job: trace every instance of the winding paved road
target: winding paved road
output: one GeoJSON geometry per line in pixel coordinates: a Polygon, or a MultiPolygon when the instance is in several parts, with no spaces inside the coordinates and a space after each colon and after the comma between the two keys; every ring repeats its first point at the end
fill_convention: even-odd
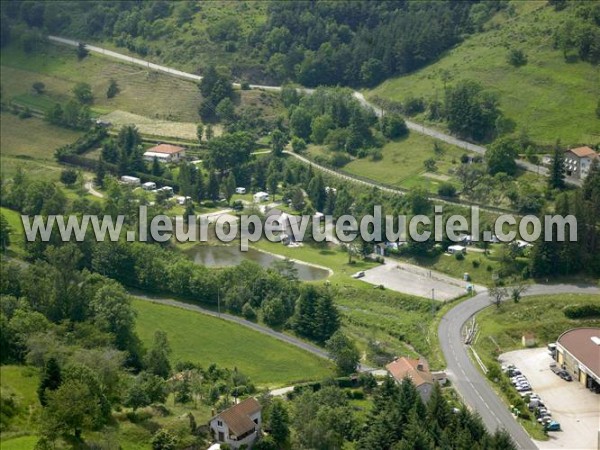
{"type": "MultiPolygon", "coordinates": [[[[522,426],[515,420],[502,400],[498,397],[479,370],[474,366],[468,354],[468,348],[464,343],[462,329],[465,323],[478,312],[491,305],[489,297],[487,292],[483,292],[459,304],[443,316],[438,329],[438,335],[443,353],[447,363],[447,373],[454,386],[469,407],[478,412],[488,429],[492,431],[498,428],[504,428],[508,431],[520,449],[533,449],[537,448],[522,426]]],[[[565,285],[533,285],[522,295],[526,296],[544,294],[576,293],[581,294],[600,294],[600,288],[591,286],[565,285]]]]}
{"type": "MultiPolygon", "coordinates": [[[[99,53],[106,56],[150,69],[193,81],[201,81],[202,76],[182,71],[123,54],[100,47],[86,44],[86,48],[91,52],[99,53]]],[[[415,132],[426,135],[474,153],[484,154],[487,151],[485,147],[473,144],[442,132],[408,120],[406,120],[407,127],[415,132]]],[[[545,168],[522,160],[517,160],[517,164],[525,170],[543,175],[547,175],[549,171],[545,168]]],[[[354,91],[353,95],[365,106],[373,110],[377,116],[382,116],[385,111],[381,108],[374,105],[367,100],[361,92],[354,91]]],[[[49,41],[71,46],[79,46],[79,41],[56,36],[48,36],[49,41]]],[[[280,86],[272,86],[256,84],[251,84],[249,88],[276,91],[282,90],[280,86]]],[[[581,185],[581,180],[566,179],[566,183],[581,185]]],[[[313,89],[305,88],[301,88],[302,92],[309,93],[313,92],[313,89]]],[[[233,86],[240,87],[240,83],[234,83],[233,86]]]]}

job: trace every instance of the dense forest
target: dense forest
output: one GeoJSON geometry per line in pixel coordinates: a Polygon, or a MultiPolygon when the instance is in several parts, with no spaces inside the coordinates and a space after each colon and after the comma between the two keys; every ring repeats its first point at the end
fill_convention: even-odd
{"type": "MultiPolygon", "coordinates": [[[[286,80],[296,81],[306,86],[329,85],[372,86],[391,76],[409,72],[428,64],[461,40],[462,36],[473,31],[506,3],[502,1],[484,2],[429,2],[411,1],[365,2],[275,2],[267,5],[265,22],[244,28],[243,18],[227,15],[209,23],[203,23],[205,3],[197,2],[172,3],[159,0],[139,2],[105,2],[93,4],[86,2],[3,2],[3,44],[10,39],[10,27],[25,24],[29,27],[84,40],[109,40],[141,55],[173,60],[178,57],[194,61],[194,48],[213,48],[217,51],[231,54],[229,65],[238,78],[253,81],[280,83],[286,80]],[[199,17],[202,25],[189,40],[184,39],[182,28],[199,17]]],[[[203,68],[205,62],[196,61],[203,68]]]]}

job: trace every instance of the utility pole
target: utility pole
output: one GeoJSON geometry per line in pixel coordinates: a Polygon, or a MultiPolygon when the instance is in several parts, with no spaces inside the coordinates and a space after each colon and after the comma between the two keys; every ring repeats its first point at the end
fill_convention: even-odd
{"type": "Polygon", "coordinates": [[[434,315],[435,305],[434,288],[432,288],[431,293],[431,297],[432,301],[431,306],[431,313],[432,317],[434,315]]]}
{"type": "Polygon", "coordinates": [[[218,289],[218,314],[219,318],[221,316],[220,307],[220,286],[218,289]]]}

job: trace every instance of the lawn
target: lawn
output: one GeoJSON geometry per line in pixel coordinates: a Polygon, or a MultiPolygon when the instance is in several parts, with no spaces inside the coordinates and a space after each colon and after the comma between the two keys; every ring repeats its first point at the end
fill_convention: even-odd
{"type": "Polygon", "coordinates": [[[172,362],[188,360],[199,363],[206,367],[212,363],[231,369],[235,367],[250,377],[256,385],[272,387],[288,385],[298,381],[317,380],[333,375],[330,365],[325,361],[302,350],[242,326],[216,318],[174,307],[154,304],[135,299],[134,306],[138,314],[136,323],[138,332],[145,345],[150,346],[155,330],[164,330],[167,334],[173,351],[172,362]]]}
{"type": "Polygon", "coordinates": [[[588,294],[563,294],[525,297],[517,304],[508,301],[499,308],[493,307],[487,308],[477,315],[476,319],[480,329],[480,335],[475,343],[475,347],[484,362],[494,361],[498,355],[505,352],[522,348],[521,338],[524,333],[531,332],[535,334],[538,346],[544,346],[550,342],[554,342],[562,332],[572,328],[590,326],[600,326],[600,319],[581,319],[575,320],[567,318],[563,312],[563,308],[569,305],[595,303],[600,302],[600,296],[588,294]]]}
{"type": "Polygon", "coordinates": [[[343,171],[389,185],[408,189],[419,187],[435,193],[442,182],[449,181],[459,187],[456,181],[449,172],[460,164],[460,158],[465,152],[464,150],[449,144],[442,144],[445,153],[437,156],[434,151],[435,139],[411,131],[407,138],[387,143],[381,150],[383,157],[380,161],[373,161],[369,158],[356,159],[343,167],[343,171]],[[427,172],[424,167],[424,161],[432,157],[436,162],[437,172],[427,172]]]}
{"type": "Polygon", "coordinates": [[[431,365],[437,368],[441,366],[441,359],[431,353],[431,342],[437,338],[430,332],[429,323],[432,319],[430,304],[427,300],[389,290],[382,290],[356,279],[350,278],[353,273],[374,267],[378,264],[354,258],[354,264],[348,264],[348,254],[336,248],[320,248],[309,245],[293,248],[262,240],[253,244],[256,248],[285,256],[289,258],[330,268],[334,273],[325,281],[319,281],[315,283],[326,283],[333,291],[336,304],[341,314],[344,331],[355,340],[359,348],[369,363],[378,364],[375,360],[376,353],[388,353],[389,359],[397,355],[414,355],[421,354],[427,357],[432,356],[431,365]],[[375,342],[377,351],[372,346],[375,342]]]}
{"type": "Polygon", "coordinates": [[[0,207],[0,212],[6,219],[10,227],[10,232],[9,236],[10,240],[9,250],[9,254],[14,253],[14,256],[23,257],[25,256],[25,248],[23,224],[19,212],[4,207],[0,207]]]}
{"type": "Polygon", "coordinates": [[[0,367],[0,378],[3,395],[14,394],[19,408],[19,413],[11,420],[7,429],[2,432],[0,440],[2,449],[13,449],[17,450],[34,448],[37,438],[25,434],[33,432],[33,423],[35,423],[38,410],[40,407],[36,391],[39,381],[39,376],[37,370],[27,366],[5,365],[0,367]]]}
{"type": "Polygon", "coordinates": [[[404,101],[408,96],[423,97],[428,100],[444,98],[444,79],[449,76],[447,83],[451,85],[462,79],[476,80],[486,88],[499,95],[500,106],[506,117],[515,120],[518,130],[526,131],[535,141],[546,144],[554,144],[558,138],[566,145],[597,142],[598,120],[594,113],[600,93],[600,76],[598,68],[586,62],[566,62],[561,51],[553,48],[553,33],[567,17],[573,17],[573,7],[561,12],[556,12],[544,1],[513,2],[509,4],[514,8],[515,14],[511,16],[503,12],[497,14],[485,32],[469,37],[461,44],[450,50],[435,63],[408,75],[386,81],[366,95],[371,98],[376,97],[398,101],[404,101]],[[522,49],[528,57],[528,64],[516,69],[507,62],[508,49],[512,47],[522,49]]]}

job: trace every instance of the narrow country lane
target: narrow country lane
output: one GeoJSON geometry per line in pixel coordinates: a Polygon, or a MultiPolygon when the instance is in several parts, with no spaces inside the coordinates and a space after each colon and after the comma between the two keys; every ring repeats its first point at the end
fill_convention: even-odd
{"type": "MultiPolygon", "coordinates": [[[[100,47],[86,44],[86,47],[89,51],[101,54],[109,57],[157,71],[194,81],[201,81],[202,76],[182,71],[123,54],[100,47]]],[[[409,129],[421,134],[431,137],[472,152],[483,154],[487,151],[485,147],[473,144],[429,127],[407,120],[406,123],[409,129]]],[[[522,169],[542,175],[548,175],[548,169],[518,159],[517,163],[522,169]]],[[[369,102],[361,92],[354,91],[353,95],[366,107],[370,108],[379,116],[383,115],[385,111],[369,102]]],[[[78,46],[79,41],[56,36],[48,36],[49,40],[56,43],[73,46],[78,46]]],[[[281,90],[281,86],[272,86],[256,84],[251,84],[249,88],[276,91],[281,90]]],[[[566,179],[566,183],[581,185],[581,180],[566,179]]],[[[309,94],[315,90],[306,88],[301,88],[302,91],[309,94]]],[[[234,83],[234,86],[240,87],[239,83],[234,83]]]]}

